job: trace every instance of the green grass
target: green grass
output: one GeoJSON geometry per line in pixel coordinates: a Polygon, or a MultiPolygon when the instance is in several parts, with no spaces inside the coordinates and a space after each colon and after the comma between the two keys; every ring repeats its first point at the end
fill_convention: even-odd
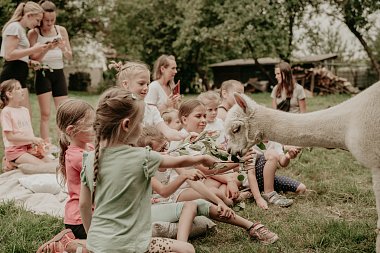
{"type": "MultiPolygon", "coordinates": [[[[370,170],[359,165],[348,152],[337,150],[330,150],[315,148],[310,151],[304,151],[301,157],[292,161],[289,167],[277,173],[292,177],[304,183],[310,191],[302,196],[286,195],[296,201],[290,208],[280,208],[272,206],[266,211],[259,209],[252,201],[248,201],[245,209],[238,214],[250,219],[261,221],[280,236],[280,240],[274,245],[264,246],[250,240],[244,230],[220,223],[218,223],[217,232],[212,232],[205,236],[192,240],[197,252],[260,252],[293,252],[316,253],[375,252],[375,231],[377,218],[371,180],[370,170]]],[[[40,244],[49,239],[63,228],[63,220],[44,215],[36,215],[15,206],[13,202],[0,204],[0,252],[34,252],[40,244]]],[[[329,96],[309,98],[307,101],[308,111],[318,110],[332,106],[349,98],[347,95],[329,95],[329,96]]],[[[34,111],[33,123],[35,131],[38,134],[38,107],[35,96],[31,95],[34,111]]],[[[81,93],[73,93],[72,97],[84,99],[95,105],[98,96],[81,93]]],[[[254,94],[253,97],[258,103],[270,106],[271,102],[268,94],[254,94]]],[[[53,118],[50,130],[55,131],[53,118]]]]}

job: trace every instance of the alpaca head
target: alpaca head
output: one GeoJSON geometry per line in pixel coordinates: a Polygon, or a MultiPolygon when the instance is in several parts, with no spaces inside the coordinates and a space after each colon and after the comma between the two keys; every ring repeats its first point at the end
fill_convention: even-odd
{"type": "Polygon", "coordinates": [[[257,110],[258,105],[252,100],[248,96],[235,93],[234,96],[237,103],[228,111],[225,121],[225,129],[228,136],[228,152],[234,155],[242,155],[246,153],[252,146],[262,141],[263,134],[258,130],[260,129],[258,123],[255,119],[255,114],[257,110]]]}

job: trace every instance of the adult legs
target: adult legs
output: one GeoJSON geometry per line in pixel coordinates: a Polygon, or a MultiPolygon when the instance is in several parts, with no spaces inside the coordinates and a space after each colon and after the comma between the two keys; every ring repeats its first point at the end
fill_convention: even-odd
{"type": "Polygon", "coordinates": [[[37,96],[38,98],[39,105],[40,111],[40,134],[41,138],[45,140],[47,142],[49,142],[49,122],[51,110],[51,106],[50,103],[52,95],[52,92],[47,92],[37,96]]]}

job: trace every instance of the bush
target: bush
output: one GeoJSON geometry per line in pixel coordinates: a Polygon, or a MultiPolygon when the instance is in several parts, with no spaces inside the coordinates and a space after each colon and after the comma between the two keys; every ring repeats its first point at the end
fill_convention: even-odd
{"type": "Polygon", "coordinates": [[[72,91],[87,91],[88,87],[91,85],[91,81],[90,74],[86,72],[76,72],[69,75],[69,84],[68,89],[72,91]]]}

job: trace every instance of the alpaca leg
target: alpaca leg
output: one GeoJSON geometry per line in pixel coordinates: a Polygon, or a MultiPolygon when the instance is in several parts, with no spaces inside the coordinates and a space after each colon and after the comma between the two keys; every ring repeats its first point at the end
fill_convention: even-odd
{"type": "Polygon", "coordinates": [[[373,170],[372,168],[373,183],[373,187],[376,200],[376,205],[378,217],[377,226],[376,232],[377,231],[376,250],[377,253],[380,253],[380,168],[374,168],[373,170]]]}

